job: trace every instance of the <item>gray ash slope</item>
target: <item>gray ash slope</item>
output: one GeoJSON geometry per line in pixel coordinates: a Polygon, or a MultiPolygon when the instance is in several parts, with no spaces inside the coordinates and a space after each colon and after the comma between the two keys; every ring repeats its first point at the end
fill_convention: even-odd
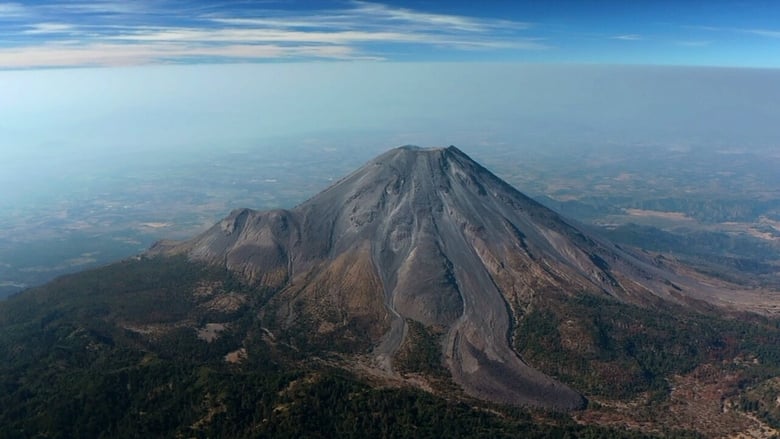
{"type": "Polygon", "coordinates": [[[226,266],[252,283],[277,290],[264,313],[282,327],[292,328],[305,322],[313,329],[312,337],[366,339],[376,368],[392,373],[392,358],[404,342],[408,318],[442,332],[442,361],[458,384],[470,395],[496,402],[566,409],[582,408],[585,399],[574,390],[527,365],[512,348],[515,322],[536,305],[536,298],[545,294],[594,294],[644,306],[667,302],[691,306],[734,305],[723,301],[719,289],[648,258],[621,249],[583,231],[505,183],[455,147],[428,149],[406,146],[385,153],[294,209],[262,212],[238,209],[205,233],[185,243],[155,246],[150,253],[187,254],[190,258],[226,266]]]}

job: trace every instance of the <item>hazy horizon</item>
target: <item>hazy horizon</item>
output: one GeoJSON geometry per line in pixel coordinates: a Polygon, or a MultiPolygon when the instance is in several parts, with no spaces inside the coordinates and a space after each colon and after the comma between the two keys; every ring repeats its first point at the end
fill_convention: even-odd
{"type": "MultiPolygon", "coordinates": [[[[78,144],[99,151],[110,141],[113,147],[150,148],[164,146],[196,146],[213,141],[228,142],[346,130],[423,131],[437,134],[440,141],[446,143],[453,128],[484,131],[503,137],[565,125],[567,136],[592,134],[626,137],[628,141],[692,139],[756,142],[776,140],[773,120],[780,106],[780,69],[583,65],[553,65],[502,63],[293,63],[177,66],[154,66],[100,69],[73,69],[0,72],[0,90],[4,104],[0,106],[0,128],[4,134],[3,151],[10,154],[22,148],[78,144]]],[[[421,140],[437,143],[436,137],[421,140]]]]}
{"type": "Polygon", "coordinates": [[[684,148],[736,149],[777,148],[780,135],[775,116],[780,113],[780,70],[641,66],[541,65],[494,63],[296,63],[280,64],[166,66],[0,72],[0,110],[1,145],[0,180],[7,189],[1,192],[0,205],[39,193],[50,196],[66,189],[94,170],[132,171],[176,162],[178,158],[242,151],[280,151],[293,158],[296,154],[294,144],[316,146],[337,155],[340,146],[351,145],[355,160],[365,160],[385,149],[404,144],[443,146],[453,144],[474,152],[485,146],[507,145],[519,151],[530,148],[554,149],[606,145],[660,144],[684,148]]]}

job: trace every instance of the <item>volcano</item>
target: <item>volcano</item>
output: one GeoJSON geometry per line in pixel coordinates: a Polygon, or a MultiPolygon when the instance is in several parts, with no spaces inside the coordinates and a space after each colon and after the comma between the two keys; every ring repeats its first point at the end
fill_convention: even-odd
{"type": "Polygon", "coordinates": [[[741,307],[732,293],[674,268],[667,262],[608,243],[517,191],[455,147],[427,149],[404,145],[378,157],[294,209],[262,212],[240,208],[201,235],[182,243],[158,243],[149,254],[185,254],[191,259],[224,266],[253,285],[275,292],[261,311],[262,318],[284,329],[307,327],[312,338],[328,341],[350,340],[371,359],[371,368],[394,374],[394,359],[408,337],[409,325],[415,322],[437,331],[441,362],[457,384],[474,397],[497,402],[569,410],[583,407],[586,399],[578,392],[528,365],[512,346],[517,322],[547,294],[593,295],[642,306],[670,303],[701,309],[741,307]]]}

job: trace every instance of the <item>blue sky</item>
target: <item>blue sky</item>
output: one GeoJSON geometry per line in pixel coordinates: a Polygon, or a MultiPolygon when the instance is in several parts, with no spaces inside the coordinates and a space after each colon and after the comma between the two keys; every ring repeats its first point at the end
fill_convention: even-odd
{"type": "Polygon", "coordinates": [[[780,67],[780,2],[770,0],[722,1],[623,0],[489,1],[395,1],[391,2],[337,1],[213,1],[157,0],[121,1],[35,0],[8,2],[0,0],[0,69],[56,67],[335,60],[440,61],[504,61],[570,63],[683,65],[753,67],[780,67]]]}

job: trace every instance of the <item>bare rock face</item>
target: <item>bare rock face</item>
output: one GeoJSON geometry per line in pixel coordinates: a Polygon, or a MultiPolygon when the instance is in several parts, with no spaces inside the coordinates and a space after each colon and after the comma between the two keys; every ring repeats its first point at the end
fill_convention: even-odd
{"type": "Polygon", "coordinates": [[[511,347],[514,318],[533,305],[535,296],[551,293],[608,295],[622,301],[646,305],[661,301],[707,306],[705,302],[718,302],[718,296],[687,277],[586,234],[551,211],[512,188],[456,148],[424,149],[409,146],[390,150],[292,210],[260,212],[247,209],[237,210],[205,233],[185,243],[156,250],[165,253],[185,253],[192,258],[222,265],[244,276],[248,281],[277,290],[266,311],[281,325],[289,328],[307,321],[317,336],[350,337],[367,341],[378,366],[392,371],[392,357],[404,341],[406,319],[443,329],[442,360],[458,384],[470,395],[498,402],[574,410],[585,405],[582,395],[527,365],[511,347]]]}

